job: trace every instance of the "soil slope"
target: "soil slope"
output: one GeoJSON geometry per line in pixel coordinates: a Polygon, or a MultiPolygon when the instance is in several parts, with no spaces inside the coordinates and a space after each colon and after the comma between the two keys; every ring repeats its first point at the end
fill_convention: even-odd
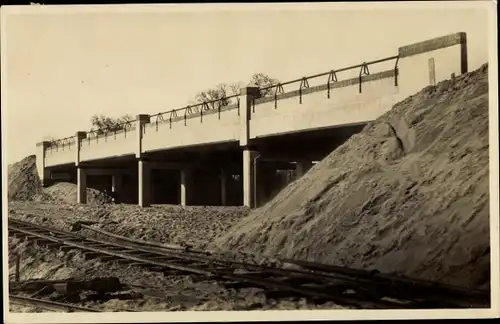
{"type": "Polygon", "coordinates": [[[253,212],[217,240],[211,247],[226,250],[242,250],[269,257],[286,257],[389,272],[452,284],[477,288],[489,288],[489,174],[488,107],[488,67],[486,63],[478,70],[424,89],[415,95],[395,105],[392,110],[370,124],[310,170],[307,174],[284,189],[276,198],[260,209],[253,212]]]}
{"type": "Polygon", "coordinates": [[[42,194],[42,188],[36,167],[36,155],[30,155],[20,161],[8,166],[8,200],[16,200],[27,201],[32,200],[42,194]]]}
{"type": "MultiPolygon", "coordinates": [[[[8,197],[9,201],[49,201],[53,203],[76,203],[76,196],[77,189],[76,184],[63,182],[55,184],[47,188],[43,188],[36,168],[36,155],[30,155],[20,161],[8,166],[8,197]]],[[[111,198],[105,194],[97,190],[91,188],[87,188],[87,200],[89,204],[100,204],[110,202],[111,198]]]]}

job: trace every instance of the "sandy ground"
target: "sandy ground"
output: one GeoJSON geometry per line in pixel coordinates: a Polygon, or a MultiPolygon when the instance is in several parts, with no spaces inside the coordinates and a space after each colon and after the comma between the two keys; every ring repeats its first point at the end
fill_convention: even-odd
{"type": "Polygon", "coordinates": [[[144,240],[183,245],[189,245],[202,249],[219,236],[224,233],[237,221],[247,215],[249,210],[244,207],[205,207],[201,206],[185,207],[174,205],[157,205],[144,209],[134,205],[118,204],[92,205],[80,205],[67,203],[35,202],[26,202],[14,201],[9,203],[9,217],[14,217],[23,220],[56,227],[65,230],[71,230],[71,223],[79,221],[96,221],[95,227],[117,234],[144,240]]]}
{"type": "Polygon", "coordinates": [[[488,289],[490,280],[489,204],[488,75],[487,64],[478,70],[457,78],[455,83],[449,80],[427,88],[398,104],[390,111],[366,127],[310,170],[305,176],[286,187],[276,198],[238,223],[209,247],[225,250],[242,250],[271,257],[285,257],[388,272],[467,287],[488,289]]]}

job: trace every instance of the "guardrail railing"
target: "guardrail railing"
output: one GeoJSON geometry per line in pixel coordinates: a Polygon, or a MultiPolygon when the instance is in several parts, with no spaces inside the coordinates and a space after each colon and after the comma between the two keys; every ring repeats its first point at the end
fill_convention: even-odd
{"type": "MultiPolygon", "coordinates": [[[[398,87],[398,68],[399,56],[398,55],[376,60],[363,63],[329,71],[285,82],[278,83],[267,87],[260,88],[261,93],[264,92],[273,96],[275,108],[277,108],[277,102],[284,94],[290,94],[290,97],[295,96],[299,96],[299,103],[302,104],[303,95],[312,91],[309,81],[325,77],[327,82],[319,83],[318,88],[324,88],[327,92],[327,99],[331,98],[332,85],[344,81],[352,80],[352,83],[358,83],[359,87],[359,93],[362,93],[363,76],[364,77],[371,75],[370,73],[369,66],[390,61],[395,60],[395,64],[393,65],[394,85],[398,87]],[[338,73],[359,69],[358,75],[355,79],[339,80],[338,73]],[[284,86],[291,85],[294,84],[299,85],[294,90],[288,91],[284,91],[284,86]]],[[[261,103],[269,101],[258,98],[252,100],[252,108],[254,113],[256,102],[261,103]]],[[[346,84],[347,86],[352,84],[346,84]]]]}
{"type": "Polygon", "coordinates": [[[173,122],[183,120],[185,125],[187,125],[187,120],[194,117],[200,117],[200,122],[203,122],[203,116],[207,114],[218,113],[219,120],[221,112],[232,109],[238,109],[238,116],[240,113],[240,101],[239,94],[234,95],[222,97],[214,100],[191,105],[181,108],[159,113],[150,116],[151,120],[151,124],[155,124],[157,130],[159,124],[168,122],[171,128],[173,122]]]}
{"type": "Polygon", "coordinates": [[[107,140],[107,138],[113,136],[114,139],[116,139],[116,136],[123,133],[125,137],[127,137],[127,133],[132,131],[136,129],[136,120],[129,120],[116,125],[111,127],[95,129],[90,130],[86,134],[86,138],[81,140],[87,140],[90,144],[90,141],[94,139],[98,142],[100,138],[101,139],[107,140]]]}
{"type": "MultiPolygon", "coordinates": [[[[332,85],[343,81],[339,81],[337,74],[343,72],[359,69],[357,80],[359,87],[359,92],[362,92],[363,77],[370,75],[369,66],[393,60],[396,60],[393,67],[394,77],[394,85],[398,87],[398,67],[399,55],[389,57],[329,71],[285,82],[281,82],[270,86],[259,88],[260,93],[260,97],[252,100],[253,113],[255,110],[256,100],[273,96],[276,109],[278,101],[282,95],[289,92],[285,92],[284,87],[293,84],[298,84],[298,89],[290,92],[298,92],[299,101],[302,105],[302,96],[311,89],[309,81],[323,77],[327,78],[326,83],[319,84],[327,89],[327,99],[331,98],[332,85]]],[[[183,120],[185,125],[187,125],[187,120],[196,117],[200,117],[200,122],[203,122],[203,116],[209,114],[218,113],[219,120],[221,112],[226,110],[237,109],[240,116],[240,94],[227,96],[210,101],[200,103],[151,115],[151,124],[156,125],[157,131],[159,124],[168,122],[171,129],[172,123],[183,120]]],[[[111,128],[99,129],[95,129],[87,132],[86,140],[105,138],[111,135],[115,136],[124,132],[126,137],[128,132],[134,130],[136,120],[128,121],[111,128]]],[[[50,147],[61,145],[68,145],[67,140],[72,138],[75,143],[74,136],[52,141],[50,147]]]]}
{"type": "Polygon", "coordinates": [[[67,147],[69,150],[71,147],[76,145],[76,140],[74,136],[69,136],[71,137],[62,138],[60,139],[50,140],[48,145],[47,148],[51,150],[60,148],[64,150],[67,147]]]}

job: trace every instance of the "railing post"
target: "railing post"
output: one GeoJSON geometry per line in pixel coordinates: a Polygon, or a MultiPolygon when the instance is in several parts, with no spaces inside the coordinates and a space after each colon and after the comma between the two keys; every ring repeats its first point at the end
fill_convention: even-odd
{"type": "Polygon", "coordinates": [[[82,140],[86,138],[87,136],[87,132],[83,131],[79,131],[75,133],[75,165],[78,169],[81,159],[81,146],[82,140]]]}
{"type": "Polygon", "coordinates": [[[144,128],[146,124],[150,123],[150,115],[144,114],[140,114],[136,116],[136,128],[137,132],[136,143],[136,158],[141,158],[143,154],[142,143],[144,131],[144,128]]]}
{"type": "Polygon", "coordinates": [[[250,108],[252,99],[259,94],[259,88],[255,87],[245,87],[240,90],[240,101],[241,105],[240,114],[240,146],[247,146],[249,141],[249,134],[250,136],[249,130],[250,126],[251,112],[250,108]]]}

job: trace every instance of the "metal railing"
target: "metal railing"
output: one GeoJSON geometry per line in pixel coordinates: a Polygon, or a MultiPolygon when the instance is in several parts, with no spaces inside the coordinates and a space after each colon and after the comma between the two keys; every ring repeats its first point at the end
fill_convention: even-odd
{"type": "Polygon", "coordinates": [[[191,105],[181,108],[155,114],[149,117],[153,119],[150,124],[155,124],[157,130],[159,124],[167,122],[169,123],[170,128],[172,128],[172,123],[180,120],[184,120],[184,125],[187,125],[187,119],[198,116],[200,117],[200,122],[203,122],[203,116],[207,114],[218,113],[219,120],[222,111],[232,108],[238,108],[238,116],[240,113],[240,101],[239,94],[234,94],[236,95],[226,96],[213,100],[191,105]]]}
{"type": "MultiPolygon", "coordinates": [[[[261,93],[264,92],[271,92],[274,97],[275,107],[276,109],[279,96],[285,94],[283,86],[294,84],[299,84],[298,89],[299,103],[302,105],[304,90],[310,88],[309,84],[309,80],[323,77],[327,77],[327,82],[322,84],[326,86],[327,94],[327,98],[331,99],[331,92],[332,84],[339,82],[337,74],[342,72],[359,69],[357,80],[359,87],[359,93],[362,92],[363,77],[370,75],[369,66],[376,64],[396,60],[393,69],[395,78],[394,85],[398,87],[398,69],[399,55],[394,56],[350,66],[343,68],[332,70],[331,71],[317,74],[285,82],[278,83],[267,87],[260,88],[261,93]]],[[[255,107],[255,101],[254,99],[251,106],[255,107]]]]}
{"type": "MultiPolygon", "coordinates": [[[[279,96],[289,92],[284,92],[284,86],[299,83],[298,89],[299,103],[302,104],[304,91],[311,88],[308,81],[316,78],[327,77],[327,81],[321,85],[326,86],[327,94],[327,99],[331,98],[332,85],[339,82],[337,74],[342,72],[359,69],[359,73],[357,79],[359,86],[359,92],[362,92],[363,77],[370,75],[369,66],[380,63],[395,60],[394,68],[394,85],[398,87],[398,66],[399,56],[397,55],[377,60],[371,61],[305,77],[264,87],[259,88],[260,94],[260,98],[273,96],[276,109],[279,96]]],[[[186,126],[188,119],[199,116],[202,123],[203,121],[203,116],[209,114],[217,112],[219,120],[222,111],[232,109],[237,109],[240,116],[240,94],[227,96],[210,101],[200,103],[151,115],[151,124],[156,124],[156,131],[160,123],[168,122],[171,129],[173,122],[183,120],[186,126]]],[[[135,120],[122,123],[111,128],[101,129],[95,129],[88,132],[86,137],[89,141],[93,138],[99,139],[113,134],[116,139],[116,134],[128,132],[135,129],[135,120]]],[[[66,143],[64,141],[75,136],[53,141],[52,143],[66,143]]],[[[255,112],[255,98],[252,100],[253,112],[255,112]]]]}
{"type": "Polygon", "coordinates": [[[67,146],[70,150],[72,146],[76,145],[76,141],[74,136],[69,136],[71,137],[62,138],[60,139],[50,140],[48,146],[47,144],[47,148],[51,150],[55,148],[55,149],[59,149],[60,148],[64,150],[67,146]]]}
{"type": "Polygon", "coordinates": [[[86,139],[90,144],[90,140],[95,139],[97,142],[101,138],[107,139],[109,136],[113,136],[115,140],[117,135],[123,133],[126,137],[128,132],[132,131],[136,128],[135,124],[137,120],[129,120],[116,125],[111,127],[95,129],[92,129],[86,133],[86,139]]]}

